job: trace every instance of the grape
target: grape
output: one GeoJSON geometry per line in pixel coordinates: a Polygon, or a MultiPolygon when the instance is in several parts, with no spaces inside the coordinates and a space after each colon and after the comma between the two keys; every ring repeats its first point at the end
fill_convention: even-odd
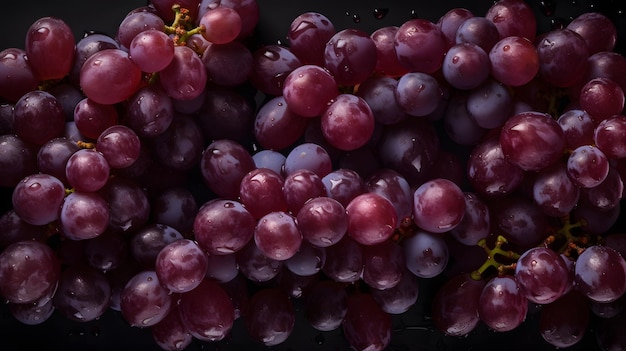
{"type": "Polygon", "coordinates": [[[108,183],[110,172],[110,167],[105,157],[99,152],[92,149],[81,149],[70,156],[67,162],[65,171],[68,182],[76,191],[93,192],[101,189],[108,183]]]}
{"type": "Polygon", "coordinates": [[[371,290],[371,295],[386,313],[399,315],[406,312],[416,303],[419,296],[419,282],[417,277],[405,269],[403,272],[399,281],[395,286],[384,290],[371,290]]]}
{"type": "Polygon", "coordinates": [[[586,70],[588,64],[589,50],[583,38],[575,32],[568,29],[557,29],[542,34],[535,39],[539,61],[539,73],[545,81],[554,86],[559,87],[566,87],[574,85],[579,77],[571,72],[581,72],[586,70]]]}
{"type": "Polygon", "coordinates": [[[142,227],[148,222],[150,211],[150,203],[144,190],[135,182],[125,178],[115,177],[110,179],[103,189],[104,196],[109,205],[110,213],[109,227],[126,232],[132,232],[142,227]]]}
{"type": "Polygon", "coordinates": [[[363,269],[362,278],[364,282],[374,289],[383,290],[389,289],[395,287],[401,280],[406,268],[402,248],[395,242],[388,240],[377,244],[365,246],[363,252],[363,269]]]}
{"type": "Polygon", "coordinates": [[[465,213],[465,202],[462,190],[454,183],[446,179],[437,178],[429,181],[423,184],[414,191],[413,198],[414,208],[413,213],[415,222],[420,228],[433,233],[440,233],[448,231],[452,229],[460,223],[465,213]]]}
{"type": "Polygon", "coordinates": [[[269,281],[277,276],[284,264],[284,261],[276,260],[268,257],[261,251],[253,240],[250,240],[245,246],[236,252],[236,259],[240,272],[250,281],[258,283],[269,281]]]}
{"type": "Polygon", "coordinates": [[[435,78],[429,74],[418,72],[411,72],[400,77],[396,86],[395,93],[396,100],[399,106],[408,114],[412,116],[425,116],[435,111],[437,105],[443,94],[439,84],[435,78]]]}
{"type": "Polygon", "coordinates": [[[363,271],[363,249],[361,245],[349,236],[344,236],[340,241],[330,246],[326,247],[326,261],[322,269],[323,273],[333,280],[338,282],[347,283],[353,283],[360,279],[363,271]]]}
{"type": "Polygon", "coordinates": [[[23,304],[9,303],[9,309],[12,316],[21,323],[28,325],[38,325],[43,323],[49,319],[56,310],[52,299],[40,305],[38,304],[23,304]]]}
{"type": "Polygon", "coordinates": [[[344,206],[338,201],[329,197],[321,196],[305,202],[297,214],[297,223],[304,240],[318,247],[326,247],[334,245],[341,240],[347,231],[348,221],[344,206]]]}
{"type": "Polygon", "coordinates": [[[267,346],[272,346],[280,344],[288,338],[293,330],[295,322],[295,311],[290,299],[285,293],[278,289],[274,288],[267,288],[257,292],[249,299],[244,318],[246,329],[253,339],[267,346]],[[269,314],[273,317],[269,320],[266,318],[269,314]]]}
{"type": "Polygon", "coordinates": [[[362,98],[369,106],[376,122],[382,124],[394,124],[407,118],[406,112],[401,108],[396,99],[395,92],[398,82],[396,79],[389,77],[377,77],[373,76],[360,84],[356,95],[362,98]]]}
{"type": "Polygon", "coordinates": [[[132,96],[138,89],[141,83],[142,74],[141,70],[130,58],[128,53],[120,49],[104,49],[94,54],[87,59],[81,68],[80,77],[80,86],[83,92],[87,97],[96,102],[105,105],[118,103],[132,96]]]}
{"type": "Polygon", "coordinates": [[[100,270],[105,273],[111,270],[116,269],[122,266],[129,255],[129,249],[127,239],[122,233],[114,231],[105,231],[104,233],[85,242],[83,249],[87,263],[92,267],[100,270]]]}
{"type": "MultiPolygon", "coordinates": [[[[509,86],[517,87],[525,84],[531,81],[538,72],[540,67],[539,57],[536,48],[530,40],[524,37],[516,36],[506,36],[499,41],[493,46],[488,54],[491,62],[491,75],[497,80],[509,86]]],[[[522,3],[522,1],[512,0],[522,3]]]]}
{"type": "Polygon", "coordinates": [[[515,272],[515,278],[521,291],[529,301],[541,304],[546,304],[554,302],[562,296],[568,284],[568,269],[559,255],[555,252],[547,248],[537,247],[526,251],[517,261],[515,272]]]}
{"type": "Polygon", "coordinates": [[[341,283],[330,280],[322,280],[313,284],[308,288],[303,296],[304,302],[305,318],[310,325],[317,330],[324,331],[332,331],[339,328],[347,312],[347,295],[345,286],[341,283]]]}
{"type": "Polygon", "coordinates": [[[233,253],[242,249],[252,238],[256,222],[252,214],[240,203],[233,200],[215,199],[203,204],[196,215],[194,221],[193,229],[198,245],[210,254],[217,255],[221,255],[233,253]]]}
{"type": "Polygon", "coordinates": [[[173,101],[159,85],[149,85],[138,90],[134,95],[129,98],[129,102],[126,107],[126,123],[139,137],[146,138],[150,138],[155,137],[161,134],[169,127],[173,120],[174,114],[173,101]]]}
{"type": "Polygon", "coordinates": [[[601,210],[605,210],[607,211],[619,206],[619,203],[623,196],[624,186],[622,179],[616,170],[611,167],[607,176],[603,182],[596,186],[591,188],[581,188],[581,201],[589,204],[601,210]]]}
{"type": "Polygon", "coordinates": [[[449,46],[453,46],[455,43],[456,33],[460,25],[470,18],[474,17],[474,15],[469,9],[457,7],[450,10],[440,17],[436,23],[446,38],[449,46]]]}
{"type": "Polygon", "coordinates": [[[110,214],[109,207],[105,199],[98,192],[89,192],[75,191],[64,198],[59,217],[64,236],[73,240],[81,240],[94,238],[104,233],[109,224],[110,214]]]}
{"type": "Polygon", "coordinates": [[[366,184],[359,174],[355,170],[344,168],[340,168],[330,172],[321,179],[325,186],[328,197],[338,201],[341,205],[345,207],[357,196],[366,192],[366,184]]]}
{"type": "Polygon", "coordinates": [[[441,66],[448,46],[446,37],[437,25],[425,19],[410,19],[399,26],[394,39],[396,54],[399,62],[409,70],[424,73],[431,74],[438,70],[441,66]]]}
{"type": "Polygon", "coordinates": [[[0,73],[3,77],[0,87],[0,97],[13,102],[17,101],[25,94],[36,89],[38,85],[39,81],[28,62],[27,54],[24,50],[16,48],[8,48],[0,51],[0,73]]]}
{"type": "Polygon", "coordinates": [[[397,225],[399,225],[407,218],[411,217],[413,213],[413,196],[409,185],[405,178],[402,175],[395,171],[390,169],[379,169],[367,179],[366,186],[368,191],[382,196],[391,202],[397,214],[397,225]]]}
{"type": "Polygon", "coordinates": [[[159,193],[152,202],[152,214],[155,222],[169,226],[180,232],[189,233],[193,228],[193,223],[198,210],[198,206],[195,198],[191,191],[183,187],[174,187],[165,190],[159,193]]]}
{"type": "Polygon", "coordinates": [[[453,46],[448,50],[444,59],[442,67],[442,72],[447,82],[457,89],[472,89],[477,87],[486,80],[490,73],[491,68],[487,53],[479,46],[473,43],[460,43],[453,46]]]}
{"type": "Polygon", "coordinates": [[[580,198],[580,189],[569,177],[567,170],[566,165],[562,163],[558,163],[550,167],[540,171],[537,175],[533,183],[533,198],[542,211],[550,216],[559,217],[567,215],[577,204],[580,198]]]}
{"type": "Polygon", "coordinates": [[[267,168],[257,168],[247,173],[241,181],[239,195],[240,202],[250,213],[254,218],[258,219],[271,212],[287,210],[287,202],[283,190],[285,180],[281,175],[267,168]]]}
{"type": "Polygon", "coordinates": [[[273,96],[278,96],[282,95],[282,89],[287,75],[296,68],[302,65],[300,59],[294,54],[293,47],[287,47],[279,45],[265,45],[253,51],[253,68],[250,77],[250,83],[260,91],[273,96]]]}
{"type": "Polygon", "coordinates": [[[34,302],[45,296],[51,292],[55,291],[60,275],[61,266],[58,258],[50,247],[37,241],[28,240],[13,243],[6,247],[0,254],[0,286],[0,295],[9,302],[16,303],[29,303],[34,302]]]}
{"type": "Polygon", "coordinates": [[[284,82],[282,92],[289,109],[299,115],[306,117],[311,117],[320,116],[324,111],[328,105],[339,93],[335,79],[329,72],[320,66],[306,64],[296,68],[290,73],[286,77],[284,82]]]}
{"type": "Polygon", "coordinates": [[[626,263],[620,254],[610,247],[602,246],[590,246],[577,258],[575,268],[575,275],[576,289],[593,301],[602,302],[610,302],[615,300],[622,296],[626,291],[626,263]]]}
{"type": "Polygon", "coordinates": [[[319,272],[320,272],[325,262],[326,256],[326,252],[324,248],[315,246],[306,241],[303,241],[298,250],[293,256],[285,261],[285,267],[293,273],[299,276],[313,276],[319,272]]]}
{"type": "Polygon", "coordinates": [[[352,94],[339,94],[333,101],[324,112],[321,116],[321,130],[323,135],[330,144],[338,149],[348,151],[354,150],[364,145],[369,141],[373,134],[375,125],[374,115],[366,101],[362,98],[352,94]]]}
{"type": "Polygon", "coordinates": [[[205,65],[202,59],[190,48],[186,46],[175,46],[173,59],[166,67],[159,72],[159,80],[161,86],[170,97],[181,100],[191,100],[197,97],[203,92],[208,79],[205,65]]]}
{"type": "Polygon", "coordinates": [[[138,273],[131,278],[126,284],[121,293],[121,297],[120,306],[122,315],[128,323],[134,326],[138,326],[145,327],[154,325],[163,319],[168,313],[172,305],[172,297],[169,293],[169,290],[161,285],[155,271],[147,270],[138,273]]]}
{"type": "Polygon", "coordinates": [[[613,50],[616,44],[616,38],[617,34],[615,26],[608,17],[598,12],[588,12],[577,16],[568,24],[566,28],[580,35],[584,40],[590,54],[594,54],[598,52],[609,52],[613,50]]]}
{"type": "Polygon", "coordinates": [[[347,311],[342,324],[342,330],[347,340],[352,347],[359,350],[384,350],[389,344],[391,340],[391,318],[378,304],[371,295],[362,293],[348,296],[347,301],[347,311]]]}
{"type": "Polygon", "coordinates": [[[36,90],[24,94],[15,104],[13,110],[13,128],[16,135],[25,142],[41,145],[49,140],[62,135],[65,121],[65,115],[57,99],[51,94],[44,91],[36,90]]]}
{"type": "Polygon", "coordinates": [[[203,104],[198,111],[194,114],[204,134],[205,140],[212,140],[227,139],[236,141],[243,145],[249,145],[254,134],[252,129],[254,125],[255,115],[255,110],[251,101],[244,95],[234,90],[227,90],[209,89],[205,94],[200,94],[205,97],[203,104]]]}
{"type": "Polygon", "coordinates": [[[140,150],[140,140],[133,130],[123,125],[115,125],[104,130],[97,139],[97,149],[105,158],[111,168],[124,168],[130,166],[139,158],[140,150]]]}
{"type": "Polygon", "coordinates": [[[467,109],[468,94],[457,94],[452,95],[448,103],[448,106],[444,114],[443,119],[444,126],[447,137],[459,145],[469,145],[473,146],[479,143],[485,134],[487,130],[481,127],[467,109]]]}
{"type": "Polygon", "coordinates": [[[500,201],[497,208],[493,208],[491,226],[498,229],[510,242],[525,248],[529,248],[538,244],[548,235],[549,225],[549,218],[533,200],[521,194],[516,194],[505,198],[500,201]]]}
{"type": "Polygon", "coordinates": [[[387,26],[376,29],[370,36],[375,44],[377,52],[377,61],[374,69],[374,73],[378,73],[388,77],[398,77],[408,72],[408,69],[401,64],[398,59],[395,48],[395,36],[399,28],[396,26],[387,26]]]}
{"type": "Polygon", "coordinates": [[[261,150],[252,155],[256,168],[268,168],[272,170],[278,174],[282,174],[282,169],[286,160],[286,156],[281,153],[280,152],[268,149],[264,149],[266,150],[261,150]]]}
{"type": "Polygon", "coordinates": [[[477,45],[483,49],[487,54],[495,44],[499,41],[500,37],[498,29],[494,23],[488,19],[482,16],[473,16],[475,17],[466,18],[458,27],[455,34],[455,44],[466,43],[472,43],[477,45]]]}
{"type": "MultiPolygon", "coordinates": [[[[237,41],[232,41],[224,44],[215,44],[209,45],[203,53],[201,59],[206,70],[207,80],[219,86],[232,87],[240,85],[247,81],[251,73],[253,66],[253,55],[249,48],[237,41]]],[[[197,87],[201,87],[200,81],[197,87]]]]}
{"type": "Polygon", "coordinates": [[[501,276],[493,278],[486,283],[479,297],[478,311],[480,320],[495,331],[502,332],[512,330],[519,326],[525,320],[528,309],[528,303],[525,296],[521,291],[518,283],[514,277],[510,276],[501,276]]]}
{"type": "MultiPolygon", "coordinates": [[[[39,165],[37,161],[38,153],[32,145],[12,134],[0,135],[0,166],[2,170],[0,173],[0,185],[4,187],[14,187],[24,178],[36,172],[39,165]]],[[[58,177],[52,172],[48,173],[63,181],[66,177],[58,177]]],[[[65,175],[65,165],[63,165],[62,174],[65,175]]],[[[45,144],[39,149],[45,151],[45,144]]],[[[47,170],[43,166],[40,171],[47,170]]]]}
{"type": "Polygon", "coordinates": [[[371,75],[375,68],[377,60],[377,55],[376,46],[368,34],[363,31],[356,29],[347,29],[336,32],[328,41],[324,50],[324,67],[328,69],[338,85],[352,86],[361,83],[371,75]]]}
{"type": "Polygon", "coordinates": [[[284,261],[294,256],[300,247],[302,240],[302,236],[298,228],[294,217],[285,212],[279,211],[274,211],[264,215],[259,219],[254,231],[254,242],[262,253],[269,258],[279,261],[284,261]]]}
{"type": "Polygon", "coordinates": [[[533,11],[529,4],[520,0],[500,0],[493,4],[486,12],[485,17],[494,23],[497,28],[501,38],[512,36],[520,36],[532,40],[535,38],[537,27],[536,19],[533,11]]]}
{"type": "Polygon", "coordinates": [[[323,14],[315,12],[305,12],[294,18],[290,24],[287,34],[290,48],[293,52],[303,64],[322,66],[324,63],[324,50],[329,39],[336,33],[335,28],[331,20],[323,14]]]}
{"type": "Polygon", "coordinates": [[[69,74],[70,81],[78,87],[80,84],[80,72],[83,65],[88,58],[99,51],[106,49],[120,49],[120,44],[113,38],[107,35],[99,33],[93,33],[84,36],[77,41],[75,48],[74,60],[72,68],[69,74]]]}
{"type": "Polygon", "coordinates": [[[508,160],[526,171],[537,171],[545,168],[553,164],[559,160],[565,147],[565,139],[562,130],[556,121],[546,114],[537,112],[524,112],[513,116],[504,124],[500,137],[500,142],[503,153],[508,160]]]}
{"type": "Polygon", "coordinates": [[[0,238],[0,248],[4,249],[11,244],[20,241],[29,240],[33,240],[37,241],[43,239],[45,234],[46,226],[32,225],[22,220],[17,214],[14,209],[10,209],[2,214],[0,217],[0,227],[4,228],[0,238]]]}
{"type": "Polygon", "coordinates": [[[189,239],[179,239],[168,244],[162,248],[156,258],[155,267],[155,271],[160,283],[174,293],[184,293],[193,290],[201,283],[207,272],[208,261],[206,253],[193,241],[189,239]]]}
{"type": "Polygon", "coordinates": [[[184,115],[176,117],[165,131],[152,139],[152,147],[155,152],[155,159],[162,165],[178,170],[185,170],[190,169],[195,166],[202,155],[202,149],[204,145],[204,140],[202,137],[202,132],[197,122],[189,116],[184,115]]]}
{"type": "Polygon", "coordinates": [[[584,110],[588,112],[595,121],[599,122],[607,118],[622,112],[625,103],[624,92],[618,83],[608,78],[594,78],[587,82],[581,89],[579,100],[580,107],[584,110]]]}
{"type": "Polygon", "coordinates": [[[65,188],[62,182],[53,176],[45,174],[33,174],[24,178],[14,187],[12,195],[12,204],[16,214],[24,221],[30,224],[37,225],[44,225],[58,219],[60,210],[65,194],[65,188]]]}
{"type": "Polygon", "coordinates": [[[298,170],[305,169],[312,171],[322,178],[331,172],[332,166],[330,156],[326,150],[321,146],[314,143],[301,143],[290,150],[286,157],[283,169],[284,174],[288,175],[298,170]]]}
{"type": "Polygon", "coordinates": [[[479,316],[479,299],[484,287],[486,283],[484,280],[473,280],[467,273],[450,278],[437,292],[433,300],[432,311],[433,321],[436,327],[447,335],[456,336],[464,336],[469,334],[477,326],[480,321],[479,316]]]}
{"type": "Polygon", "coordinates": [[[160,30],[156,29],[149,29],[143,31],[135,36],[130,43],[129,50],[131,60],[136,63],[141,70],[148,73],[159,72],[169,65],[174,57],[174,43],[169,36],[160,30]]]}
{"type": "Polygon", "coordinates": [[[464,192],[465,210],[463,217],[456,227],[450,230],[451,235],[462,244],[470,246],[475,245],[482,239],[486,238],[490,232],[490,212],[487,203],[476,194],[471,192],[464,192]]]}
{"type": "Polygon", "coordinates": [[[152,326],[151,333],[154,340],[157,345],[164,350],[181,350],[190,345],[193,340],[192,336],[185,328],[182,321],[178,307],[176,305],[172,305],[168,314],[158,323],[152,326]]]}
{"type": "Polygon", "coordinates": [[[326,188],[321,178],[317,174],[310,170],[302,169],[303,170],[296,171],[290,174],[285,178],[283,186],[283,192],[287,208],[292,214],[297,215],[306,202],[312,199],[322,196],[326,196],[327,194],[326,188]]]}
{"type": "Polygon", "coordinates": [[[540,313],[540,333],[547,342],[557,347],[569,347],[576,344],[582,340],[584,336],[590,320],[588,302],[583,296],[574,291],[543,307],[540,313]]]}
{"type": "Polygon", "coordinates": [[[346,207],[348,221],[347,234],[362,245],[371,245],[380,243],[390,238],[396,226],[397,215],[393,206],[387,199],[377,194],[368,192],[357,196],[351,200],[346,207]]]}
{"type": "Polygon", "coordinates": [[[53,299],[56,311],[73,321],[85,322],[92,321],[102,316],[108,308],[111,294],[111,287],[105,275],[100,271],[91,267],[82,265],[68,267],[64,269],[59,278],[59,284],[53,299]]]}
{"type": "Polygon", "coordinates": [[[597,129],[596,124],[590,115],[585,110],[574,109],[565,112],[557,118],[557,122],[563,131],[566,143],[567,149],[574,149],[577,147],[584,145],[591,145],[594,141],[594,130],[597,129]]]}
{"type": "Polygon", "coordinates": [[[186,330],[195,337],[201,340],[210,341],[217,341],[223,339],[230,331],[233,325],[234,319],[234,306],[225,290],[217,283],[206,278],[200,281],[197,287],[181,295],[178,303],[181,319],[186,330]]]}
{"type": "Polygon", "coordinates": [[[25,49],[31,67],[36,76],[40,81],[49,80],[60,79],[66,76],[71,70],[75,49],[75,39],[72,31],[68,24],[59,18],[51,17],[43,17],[32,23],[26,34],[25,49]]]}
{"type": "Polygon", "coordinates": [[[626,116],[620,114],[609,117],[596,125],[592,135],[592,141],[589,142],[590,146],[594,142],[598,149],[607,157],[611,159],[617,159],[626,157],[626,146],[623,142],[626,131],[626,116]]]}
{"type": "Polygon", "coordinates": [[[213,142],[204,149],[200,163],[201,172],[204,180],[208,187],[219,196],[227,198],[234,198],[238,196],[239,192],[239,185],[244,176],[255,167],[252,157],[241,145],[231,140],[221,139],[213,142]]]}
{"type": "Polygon", "coordinates": [[[236,39],[240,34],[242,25],[240,16],[238,12],[230,7],[221,6],[207,11],[199,18],[199,25],[205,28],[202,34],[208,41],[214,44],[223,44],[228,43],[236,39]]]}
{"type": "Polygon", "coordinates": [[[154,270],[156,259],[160,251],[168,244],[179,239],[183,239],[183,235],[175,229],[165,224],[151,224],[145,226],[135,233],[130,240],[130,248],[132,256],[137,263],[145,269],[154,270]]]}
{"type": "Polygon", "coordinates": [[[572,181],[577,185],[584,188],[590,188],[600,185],[606,178],[609,171],[609,165],[607,157],[601,150],[594,146],[590,145],[584,145],[578,147],[572,151],[567,160],[567,166],[566,171],[572,181]]]}
{"type": "Polygon", "coordinates": [[[306,126],[306,119],[292,112],[287,106],[285,99],[281,96],[277,96],[263,105],[257,113],[255,118],[254,133],[255,138],[262,148],[274,150],[283,150],[294,144],[304,133],[306,126]]]}
{"type": "Polygon", "coordinates": [[[416,276],[422,278],[432,278],[440,274],[445,269],[449,259],[449,250],[443,238],[440,234],[435,234],[423,231],[419,231],[411,237],[405,239],[403,243],[404,253],[407,268],[416,276]]]}

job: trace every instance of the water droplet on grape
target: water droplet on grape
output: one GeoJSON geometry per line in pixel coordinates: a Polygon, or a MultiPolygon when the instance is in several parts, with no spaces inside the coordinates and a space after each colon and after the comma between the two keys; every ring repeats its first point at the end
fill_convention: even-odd
{"type": "Polygon", "coordinates": [[[503,51],[505,51],[505,52],[510,50],[510,46],[508,45],[504,45],[503,47],[503,51]]]}

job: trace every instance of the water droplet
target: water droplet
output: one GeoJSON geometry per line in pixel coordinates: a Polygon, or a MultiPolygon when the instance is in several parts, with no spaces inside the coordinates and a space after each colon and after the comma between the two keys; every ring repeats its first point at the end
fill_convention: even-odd
{"type": "Polygon", "coordinates": [[[505,51],[505,52],[510,50],[510,45],[504,45],[503,47],[503,51],[505,51]]]}
{"type": "Polygon", "coordinates": [[[410,14],[410,18],[412,19],[416,19],[420,17],[417,15],[417,11],[413,9],[414,10],[411,10],[410,14]]]}
{"type": "Polygon", "coordinates": [[[540,8],[541,10],[545,16],[551,16],[554,14],[555,6],[552,0],[542,0],[544,1],[540,1],[540,8]]]}
{"type": "Polygon", "coordinates": [[[360,23],[361,19],[359,15],[357,14],[355,14],[351,17],[353,17],[353,22],[356,23],[360,23]]]}
{"type": "Polygon", "coordinates": [[[229,201],[230,202],[225,202],[224,205],[225,208],[233,208],[235,207],[234,203],[233,203],[229,201]]]}
{"type": "Polygon", "coordinates": [[[377,19],[381,19],[385,17],[389,11],[389,9],[387,8],[375,8],[373,12],[375,18],[377,19]]]}

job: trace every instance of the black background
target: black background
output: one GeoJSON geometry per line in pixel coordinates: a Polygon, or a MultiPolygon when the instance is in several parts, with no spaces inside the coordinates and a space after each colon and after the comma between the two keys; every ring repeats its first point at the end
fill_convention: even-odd
{"type": "MultiPolygon", "coordinates": [[[[382,26],[399,25],[412,17],[426,18],[435,21],[453,7],[461,6],[471,10],[476,15],[483,15],[494,1],[488,0],[460,1],[442,0],[435,1],[364,0],[258,0],[262,12],[256,35],[260,43],[286,43],[286,34],[291,20],[304,11],[318,11],[329,17],[337,29],[352,27],[371,32],[382,26]],[[375,19],[374,9],[388,9],[387,15],[381,19],[375,19]]],[[[109,311],[97,321],[85,323],[73,323],[56,314],[43,324],[36,326],[21,325],[2,307],[0,311],[0,351],[27,350],[160,350],[152,341],[149,329],[130,328],[117,312],[109,311]]],[[[26,31],[32,22],[43,16],[56,16],[66,21],[74,31],[77,40],[87,31],[93,30],[114,36],[118,25],[130,10],[146,4],[146,0],[103,0],[97,1],[63,0],[45,1],[19,1],[3,2],[0,18],[0,50],[9,47],[23,48],[26,31]]],[[[420,298],[414,309],[402,316],[394,316],[394,330],[391,350],[555,350],[539,337],[532,314],[527,323],[513,332],[496,334],[481,327],[466,339],[447,338],[434,331],[425,315],[432,290],[428,288],[438,282],[423,280],[420,298]]],[[[236,322],[230,339],[216,344],[193,343],[188,350],[346,350],[348,346],[339,331],[322,333],[313,330],[300,319],[293,334],[284,344],[271,349],[249,340],[240,320],[236,322]]],[[[623,52],[626,37],[624,7],[620,1],[547,0],[549,1],[528,1],[537,13],[539,32],[547,31],[554,22],[566,23],[578,14],[590,11],[600,11],[611,17],[619,30],[618,51],[623,52]],[[554,7],[554,13],[546,15],[545,5],[554,7]]],[[[569,350],[594,350],[594,338],[592,333],[581,343],[569,350]]]]}

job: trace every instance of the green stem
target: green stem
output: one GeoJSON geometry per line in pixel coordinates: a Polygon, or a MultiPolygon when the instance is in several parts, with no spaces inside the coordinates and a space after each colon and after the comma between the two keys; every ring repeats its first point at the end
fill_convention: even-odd
{"type": "Polygon", "coordinates": [[[480,247],[484,249],[487,254],[487,259],[479,268],[470,274],[473,280],[480,280],[487,269],[494,267],[501,273],[507,268],[511,267],[511,265],[507,265],[502,263],[497,260],[496,256],[501,256],[508,259],[517,260],[520,256],[519,254],[513,251],[502,249],[502,245],[508,242],[506,238],[500,235],[499,235],[493,248],[487,247],[486,239],[482,239],[476,244],[480,247]]]}

